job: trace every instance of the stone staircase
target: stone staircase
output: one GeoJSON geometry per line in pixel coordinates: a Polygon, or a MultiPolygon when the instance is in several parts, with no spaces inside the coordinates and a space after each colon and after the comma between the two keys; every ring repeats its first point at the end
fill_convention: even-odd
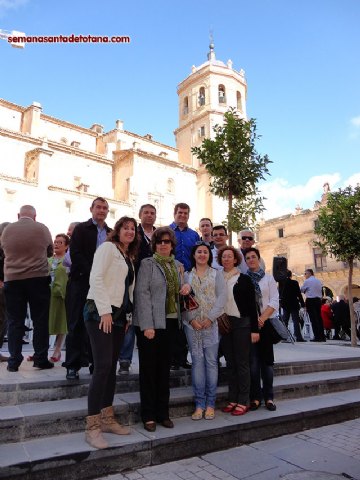
{"type": "MultiPolygon", "coordinates": [[[[20,382],[2,380],[0,395],[0,478],[17,480],[89,479],[116,472],[202,454],[355,418],[360,416],[360,355],[352,358],[320,359],[279,363],[275,368],[275,397],[278,408],[276,412],[269,412],[263,407],[242,417],[235,417],[217,411],[215,420],[194,422],[189,417],[193,409],[191,382],[191,373],[187,371],[171,372],[171,416],[176,426],[172,431],[159,426],[154,434],[145,431],[139,419],[138,375],[119,377],[114,405],[120,421],[132,426],[132,434],[124,437],[104,434],[111,447],[100,452],[92,448],[84,442],[84,418],[86,414],[86,394],[90,376],[84,374],[79,381],[71,382],[49,375],[40,381],[33,378],[20,382]]],[[[217,400],[219,408],[226,403],[225,369],[221,369],[217,400]]]]}

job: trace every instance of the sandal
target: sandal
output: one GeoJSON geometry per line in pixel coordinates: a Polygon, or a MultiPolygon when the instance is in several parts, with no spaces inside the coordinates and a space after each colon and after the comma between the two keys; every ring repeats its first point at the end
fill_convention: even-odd
{"type": "Polygon", "coordinates": [[[276,411],[276,406],[272,400],[267,400],[265,404],[266,408],[270,411],[276,411]]]}
{"type": "Polygon", "coordinates": [[[213,407],[207,407],[205,412],[204,417],[207,420],[213,420],[215,417],[215,411],[213,407]]]}
{"type": "Polygon", "coordinates": [[[227,413],[228,413],[232,412],[235,408],[237,404],[232,402],[229,402],[229,404],[227,406],[222,408],[222,412],[227,413]]]}
{"type": "Polygon", "coordinates": [[[203,417],[203,410],[200,408],[196,408],[196,409],[192,415],[191,414],[191,419],[197,421],[197,420],[201,420],[203,417]]]}
{"type": "Polygon", "coordinates": [[[251,411],[255,411],[260,407],[261,403],[259,400],[255,400],[250,402],[250,409],[251,411]]]}
{"type": "Polygon", "coordinates": [[[231,413],[231,415],[236,416],[240,416],[246,414],[249,410],[249,408],[250,407],[238,404],[236,406],[231,413]]]}

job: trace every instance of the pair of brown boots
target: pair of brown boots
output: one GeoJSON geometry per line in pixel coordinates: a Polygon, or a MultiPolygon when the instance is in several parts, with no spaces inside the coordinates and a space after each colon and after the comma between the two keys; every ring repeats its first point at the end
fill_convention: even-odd
{"type": "Polygon", "coordinates": [[[86,422],[85,439],[88,444],[97,449],[104,449],[108,447],[108,444],[102,435],[103,432],[121,435],[125,435],[130,434],[130,428],[121,425],[116,421],[112,405],[101,410],[100,414],[89,416],[86,417],[86,422]]]}

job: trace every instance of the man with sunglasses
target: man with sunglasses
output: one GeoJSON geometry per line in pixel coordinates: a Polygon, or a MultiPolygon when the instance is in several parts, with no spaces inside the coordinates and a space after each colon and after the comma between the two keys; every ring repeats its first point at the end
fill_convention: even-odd
{"type": "MultiPolygon", "coordinates": [[[[239,231],[238,237],[238,241],[240,248],[241,253],[243,257],[242,261],[239,267],[241,272],[245,274],[247,272],[248,268],[245,261],[244,257],[247,250],[248,249],[254,246],[255,242],[255,234],[251,230],[247,229],[240,232],[239,231]]],[[[262,258],[260,258],[260,266],[265,272],[265,264],[262,258]]]]}

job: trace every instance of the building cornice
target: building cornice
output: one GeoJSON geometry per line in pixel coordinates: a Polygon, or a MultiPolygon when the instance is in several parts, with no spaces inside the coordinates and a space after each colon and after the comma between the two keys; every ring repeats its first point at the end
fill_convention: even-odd
{"type": "Polygon", "coordinates": [[[94,131],[89,128],[83,127],[79,125],[71,123],[67,121],[59,119],[55,117],[49,116],[51,115],[41,113],[40,118],[51,123],[54,123],[70,129],[72,130],[76,130],[82,133],[84,133],[93,137],[98,137],[102,135],[94,131]]]}
{"type": "Polygon", "coordinates": [[[140,149],[130,149],[126,150],[118,150],[113,153],[121,156],[120,160],[130,157],[134,158],[135,155],[148,159],[150,159],[156,162],[179,169],[184,171],[184,170],[190,173],[197,173],[197,169],[175,161],[166,158],[140,149]]]}
{"type": "Polygon", "coordinates": [[[4,107],[12,109],[22,113],[23,112],[27,109],[26,108],[13,103],[1,98],[0,99],[0,105],[4,106],[4,107]]]}
{"type": "Polygon", "coordinates": [[[28,180],[24,178],[16,177],[4,174],[0,172],[0,178],[1,180],[5,180],[11,182],[25,184],[31,186],[37,187],[38,186],[38,182],[33,180],[28,180]]]}
{"type": "MultiPolygon", "coordinates": [[[[64,193],[76,196],[77,198],[82,197],[90,199],[94,199],[101,195],[97,195],[88,193],[80,192],[76,190],[61,188],[63,187],[58,187],[53,185],[49,185],[51,186],[48,186],[48,190],[57,192],[62,193],[64,193]]],[[[130,207],[131,207],[130,203],[113,199],[114,198],[105,197],[101,196],[104,198],[108,201],[108,203],[130,207]]]]}
{"type": "Polygon", "coordinates": [[[204,110],[201,114],[197,115],[192,115],[186,123],[174,130],[175,135],[183,130],[187,128],[192,124],[201,120],[204,119],[210,115],[219,115],[223,116],[224,115],[224,111],[220,111],[213,109],[209,110],[204,110]]]}
{"type": "Polygon", "coordinates": [[[142,141],[148,142],[152,144],[157,145],[160,147],[162,147],[172,151],[178,153],[178,149],[175,147],[170,146],[152,139],[150,140],[145,137],[126,130],[113,129],[108,132],[104,132],[100,137],[105,137],[113,133],[121,133],[125,134],[142,141]]]}

